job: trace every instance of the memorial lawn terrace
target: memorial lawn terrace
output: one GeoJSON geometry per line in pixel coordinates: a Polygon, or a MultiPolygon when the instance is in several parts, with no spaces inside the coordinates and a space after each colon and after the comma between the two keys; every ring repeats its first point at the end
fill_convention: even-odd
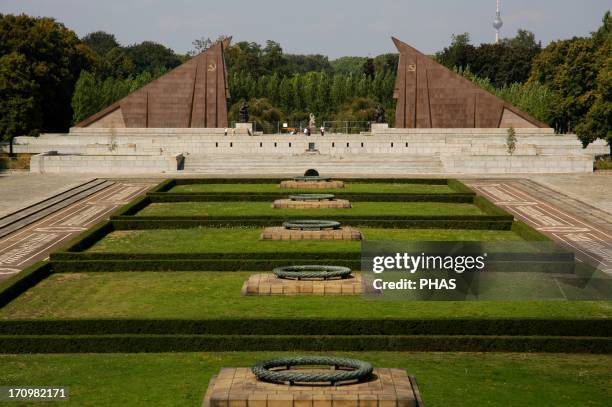
{"type": "MultiPolygon", "coordinates": [[[[101,222],[59,250],[52,252],[49,260],[29,268],[0,286],[0,349],[5,353],[94,353],[248,351],[349,351],[536,352],[609,353],[611,348],[612,304],[608,301],[385,301],[359,295],[317,295],[241,296],[241,286],[253,273],[268,273],[278,266],[313,264],[346,266],[359,273],[361,242],[346,240],[260,240],[264,228],[279,227],[287,220],[308,219],[336,220],[344,226],[359,230],[364,241],[448,241],[511,242],[530,246],[533,241],[553,243],[546,237],[453,179],[345,179],[345,188],[301,191],[311,193],[331,192],[352,204],[350,209],[272,209],[273,200],[286,199],[297,190],[279,188],[280,179],[169,179],[115,212],[109,221],[101,222]]],[[[537,294],[543,290],[541,283],[520,273],[509,273],[499,283],[509,292],[523,290],[537,294]]],[[[52,364],[61,359],[29,358],[28,366],[52,364]]],[[[569,284],[558,288],[568,294],[577,289],[569,284]]],[[[551,366],[564,366],[563,358],[549,361],[551,366]]],[[[457,357],[458,363],[472,364],[474,359],[457,357]]],[[[26,356],[15,356],[6,363],[19,363],[26,356]]]]}

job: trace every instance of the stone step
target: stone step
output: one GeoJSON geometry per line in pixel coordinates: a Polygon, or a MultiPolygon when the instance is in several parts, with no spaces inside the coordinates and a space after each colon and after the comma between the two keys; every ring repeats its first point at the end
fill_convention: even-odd
{"type": "Polygon", "coordinates": [[[21,209],[13,213],[0,218],[0,238],[13,232],[39,220],[46,216],[82,199],[106,188],[114,184],[114,182],[103,179],[95,179],[46,199],[30,206],[21,209]]]}

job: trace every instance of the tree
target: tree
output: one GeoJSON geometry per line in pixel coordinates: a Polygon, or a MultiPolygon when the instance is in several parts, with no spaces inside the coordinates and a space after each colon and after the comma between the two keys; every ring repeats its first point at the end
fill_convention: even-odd
{"type": "Polygon", "coordinates": [[[363,72],[365,76],[369,78],[373,78],[376,72],[376,70],[374,64],[374,60],[371,58],[367,58],[364,64],[363,65],[363,72]]]}
{"type": "Polygon", "coordinates": [[[364,69],[363,68],[368,58],[362,57],[346,56],[344,57],[340,57],[335,60],[331,61],[331,65],[335,73],[351,73],[355,75],[359,75],[363,74],[364,69]]]}
{"type": "Polygon", "coordinates": [[[576,38],[551,43],[535,58],[529,82],[541,82],[559,95],[553,120],[556,128],[563,132],[574,130],[585,146],[598,138],[607,139],[609,144],[612,130],[609,116],[611,99],[610,98],[610,56],[612,52],[612,20],[608,11],[603,18],[602,26],[588,38],[576,38]]]}
{"type": "Polygon", "coordinates": [[[98,31],[87,34],[83,37],[82,41],[99,55],[103,56],[108,53],[112,49],[121,47],[117,41],[114,34],[112,34],[102,31],[98,31]]]}
{"type": "Polygon", "coordinates": [[[378,103],[374,100],[370,98],[356,98],[338,107],[338,111],[334,116],[334,120],[339,121],[360,121],[364,122],[373,120],[378,103]]]}
{"type": "Polygon", "coordinates": [[[460,68],[473,67],[476,55],[476,50],[474,46],[470,44],[470,37],[469,32],[457,35],[453,35],[451,45],[443,49],[443,51],[436,54],[436,60],[450,69],[455,67],[460,68]]]}
{"type": "Polygon", "coordinates": [[[83,70],[75,86],[75,90],[72,99],[73,119],[73,123],[77,123],[83,120],[97,112],[103,107],[102,105],[100,93],[100,83],[94,75],[86,70],[83,70]]]}
{"type": "Polygon", "coordinates": [[[152,71],[159,68],[168,69],[168,70],[176,67],[184,61],[170,49],[158,43],[150,41],[144,41],[142,43],[130,46],[125,49],[126,53],[130,56],[134,63],[137,73],[141,73],[145,71],[152,71]]]}
{"type": "MultiPolygon", "coordinates": [[[[272,103],[265,98],[253,99],[248,100],[249,110],[249,121],[255,124],[255,129],[259,130],[260,129],[267,133],[272,133],[277,131],[278,123],[283,120],[284,116],[280,110],[274,107],[272,103]]],[[[239,109],[243,101],[238,101],[230,107],[228,114],[228,118],[230,122],[237,121],[239,109]]]]}
{"type": "Polygon", "coordinates": [[[286,77],[281,80],[279,87],[279,104],[286,113],[292,109],[294,96],[293,93],[293,87],[292,80],[286,77]]]}
{"type": "Polygon", "coordinates": [[[435,56],[438,61],[450,69],[459,68],[464,70],[468,68],[478,77],[491,79],[492,84],[499,87],[517,82],[524,82],[528,79],[533,59],[541,52],[541,45],[535,41],[534,33],[524,30],[519,30],[514,38],[507,38],[496,44],[482,44],[476,47],[470,44],[469,34],[454,35],[451,45],[435,56]]]}
{"type": "Polygon", "coordinates": [[[339,106],[345,101],[346,97],[345,93],[346,89],[344,75],[340,74],[334,74],[330,91],[330,101],[333,107],[339,106]]]}
{"type": "Polygon", "coordinates": [[[194,40],[192,42],[193,47],[192,50],[188,51],[187,55],[194,56],[206,51],[207,50],[216,43],[223,41],[229,37],[225,35],[221,35],[214,41],[208,37],[201,37],[194,40]]]}
{"type": "Polygon", "coordinates": [[[13,140],[16,136],[32,134],[41,126],[41,119],[40,110],[37,103],[38,84],[31,77],[25,56],[17,53],[13,52],[0,57],[0,133],[2,140],[10,142],[10,155],[13,155],[13,140]]]}
{"type": "MultiPolygon", "coordinates": [[[[23,75],[20,80],[26,87],[31,88],[28,84],[35,83],[36,92],[32,93],[33,97],[32,103],[40,114],[40,120],[29,119],[13,127],[26,134],[33,134],[39,131],[62,132],[68,130],[72,117],[70,102],[73,91],[81,69],[90,67],[93,62],[89,59],[91,51],[87,52],[88,47],[81,43],[76,34],[51,18],[35,18],[25,15],[14,16],[0,14],[0,56],[15,54],[11,59],[11,64],[21,63],[16,68],[23,75]]],[[[5,100],[4,106],[23,104],[18,101],[5,100]]],[[[11,113],[0,110],[0,118],[11,113]]],[[[18,116],[13,116],[13,120],[17,120],[18,116]]]]}

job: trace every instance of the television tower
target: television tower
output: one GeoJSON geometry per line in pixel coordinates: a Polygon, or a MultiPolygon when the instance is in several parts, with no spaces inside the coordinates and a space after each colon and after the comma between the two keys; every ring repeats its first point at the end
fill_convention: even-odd
{"type": "Polygon", "coordinates": [[[500,0],[497,0],[496,15],[496,16],[493,22],[493,26],[496,30],[495,41],[496,44],[499,43],[500,37],[500,29],[503,25],[503,22],[500,15],[500,0]]]}

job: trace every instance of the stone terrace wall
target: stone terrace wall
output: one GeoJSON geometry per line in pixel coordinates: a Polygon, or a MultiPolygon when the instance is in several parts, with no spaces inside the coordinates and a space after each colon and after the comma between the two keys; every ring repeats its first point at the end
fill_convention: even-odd
{"type": "Polygon", "coordinates": [[[601,139],[584,149],[575,135],[554,135],[553,129],[516,129],[517,147],[512,157],[507,153],[506,140],[507,129],[395,129],[376,128],[373,134],[350,135],[344,134],[327,134],[323,137],[317,134],[307,137],[303,135],[265,135],[249,136],[246,129],[229,129],[226,137],[223,129],[123,129],[73,128],[69,134],[44,134],[37,138],[27,137],[16,137],[15,152],[41,153],[54,150],[64,154],[119,156],[164,156],[186,154],[186,168],[194,172],[207,171],[200,165],[189,164],[205,160],[212,165],[216,161],[235,160],[264,174],[274,172],[266,169],[266,165],[274,166],[274,159],[293,158],[333,164],[337,160],[358,160],[364,167],[362,173],[367,173],[369,161],[374,167],[381,159],[400,160],[413,164],[405,165],[408,173],[415,167],[423,168],[423,172],[431,172],[422,164],[431,161],[436,173],[523,172],[579,172],[592,171],[593,154],[607,154],[608,148],[601,139]],[[313,142],[316,153],[304,153],[313,142]]]}
{"type": "Polygon", "coordinates": [[[177,171],[183,160],[182,155],[166,156],[132,156],[110,155],[59,155],[52,152],[35,155],[32,157],[30,165],[30,172],[37,173],[90,173],[99,174],[103,173],[120,174],[124,174],[173,173],[177,171]]]}

